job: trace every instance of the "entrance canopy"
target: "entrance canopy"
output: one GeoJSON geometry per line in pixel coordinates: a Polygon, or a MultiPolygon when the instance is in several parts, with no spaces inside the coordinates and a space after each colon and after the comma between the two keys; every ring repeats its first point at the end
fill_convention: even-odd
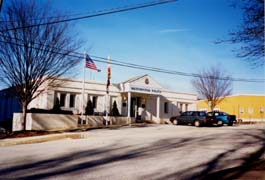
{"type": "MultiPolygon", "coordinates": [[[[157,96],[156,109],[156,116],[159,120],[160,116],[160,97],[163,89],[161,85],[159,84],[148,75],[146,73],[146,75],[135,77],[121,83],[120,84],[120,89],[121,93],[127,93],[128,102],[126,103],[128,104],[127,109],[127,117],[130,117],[139,112],[138,108],[141,107],[140,104],[141,99],[138,95],[136,98],[132,99],[132,94],[138,94],[153,95],[157,96]],[[135,109],[136,106],[136,111],[135,109]]],[[[144,107],[141,108],[145,108],[145,104],[144,102],[144,107]]]]}
{"type": "Polygon", "coordinates": [[[154,80],[148,75],[146,74],[147,75],[139,76],[135,77],[121,83],[120,84],[120,88],[121,92],[132,92],[139,93],[156,95],[160,95],[163,88],[163,87],[154,80]]]}

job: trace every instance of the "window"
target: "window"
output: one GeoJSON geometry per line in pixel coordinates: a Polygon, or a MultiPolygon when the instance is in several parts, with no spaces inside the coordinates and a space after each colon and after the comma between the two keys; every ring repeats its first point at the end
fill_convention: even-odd
{"type": "Polygon", "coordinates": [[[71,108],[75,107],[75,96],[76,95],[72,94],[70,96],[70,106],[69,104],[70,108],[71,108]]]}
{"type": "Polygon", "coordinates": [[[182,111],[182,103],[180,103],[179,106],[180,111],[182,111]]]}
{"type": "Polygon", "coordinates": [[[199,116],[206,116],[207,115],[206,112],[199,112],[199,116]]]}
{"type": "Polygon", "coordinates": [[[60,106],[63,107],[65,106],[65,102],[66,94],[60,94],[60,106]]]}
{"type": "Polygon", "coordinates": [[[253,112],[254,112],[252,107],[249,107],[248,110],[248,114],[253,114],[253,112]]]}
{"type": "Polygon", "coordinates": [[[92,100],[93,106],[93,108],[97,108],[97,96],[93,96],[92,100]]]}
{"type": "Polygon", "coordinates": [[[192,116],[193,112],[191,111],[187,111],[187,115],[190,116],[192,116]]]}
{"type": "Polygon", "coordinates": [[[187,116],[188,114],[188,112],[184,112],[180,115],[183,116],[187,116]]]}
{"type": "Polygon", "coordinates": [[[243,114],[244,112],[244,108],[242,107],[241,106],[239,112],[240,110],[240,114],[243,114]]]}
{"type": "Polygon", "coordinates": [[[168,111],[168,102],[165,102],[164,105],[164,111],[167,115],[168,111]]]}

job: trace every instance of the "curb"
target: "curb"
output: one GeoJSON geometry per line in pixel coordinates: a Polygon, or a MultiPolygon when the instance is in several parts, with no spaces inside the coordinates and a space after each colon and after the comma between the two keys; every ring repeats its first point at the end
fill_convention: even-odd
{"type": "MultiPolygon", "coordinates": [[[[38,136],[30,137],[12,138],[0,140],[0,147],[7,146],[17,145],[28,144],[40,143],[44,142],[60,140],[69,138],[72,139],[84,139],[89,137],[90,136],[88,133],[82,132],[65,132],[67,133],[59,134],[54,134],[38,136]]],[[[129,126],[130,127],[145,127],[146,125],[145,123],[145,126],[142,126],[142,124],[138,125],[132,124],[131,126],[128,124],[124,125],[110,125],[107,127],[88,128],[84,127],[77,129],[82,131],[86,130],[101,129],[110,129],[108,130],[116,129],[129,126]]]]}
{"type": "Polygon", "coordinates": [[[40,143],[45,142],[59,140],[68,138],[73,139],[83,139],[88,137],[89,135],[85,133],[65,133],[63,134],[57,134],[47,135],[32,137],[17,138],[11,139],[0,140],[0,147],[3,146],[10,146],[14,145],[29,144],[40,143]]]}

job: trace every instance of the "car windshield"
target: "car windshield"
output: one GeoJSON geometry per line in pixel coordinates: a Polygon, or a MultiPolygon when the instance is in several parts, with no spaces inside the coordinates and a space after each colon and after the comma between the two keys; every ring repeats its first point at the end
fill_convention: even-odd
{"type": "Polygon", "coordinates": [[[199,116],[206,116],[207,115],[206,112],[201,112],[200,111],[199,116]]]}
{"type": "Polygon", "coordinates": [[[183,112],[182,114],[181,112],[181,116],[186,116],[187,114],[187,112],[183,112]]]}
{"type": "Polygon", "coordinates": [[[207,115],[210,116],[225,116],[230,115],[224,112],[218,112],[214,111],[216,112],[208,112],[207,115]]]}

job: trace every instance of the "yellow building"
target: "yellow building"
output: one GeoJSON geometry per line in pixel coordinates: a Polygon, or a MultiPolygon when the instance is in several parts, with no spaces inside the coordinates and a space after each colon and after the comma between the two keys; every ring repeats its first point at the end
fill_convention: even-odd
{"type": "MultiPolygon", "coordinates": [[[[233,96],[228,96],[224,98],[224,99],[221,103],[216,106],[214,110],[218,110],[221,111],[226,112],[230,114],[236,115],[237,119],[241,119],[244,121],[265,121],[265,95],[231,95],[233,96]]],[[[209,105],[208,104],[206,100],[199,100],[197,103],[197,109],[200,110],[210,111],[209,105]]]]}

